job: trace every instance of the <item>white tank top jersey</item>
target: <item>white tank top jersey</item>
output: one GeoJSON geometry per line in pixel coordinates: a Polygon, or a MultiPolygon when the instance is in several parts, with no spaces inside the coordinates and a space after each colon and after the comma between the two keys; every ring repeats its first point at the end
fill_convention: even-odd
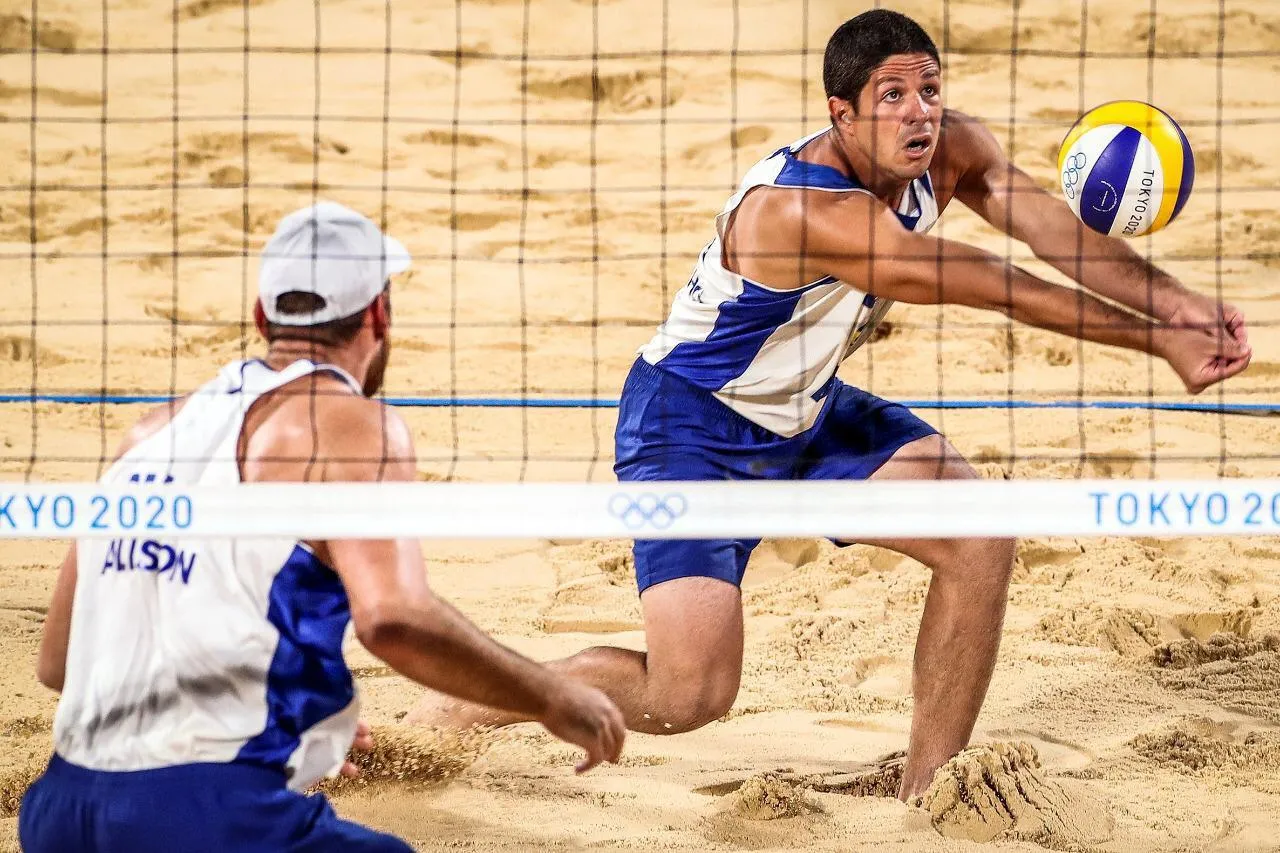
{"type": "MultiPolygon", "coordinates": [[[[727,221],[749,190],[763,186],[872,194],[858,181],[829,166],[803,162],[795,156],[806,144],[828,132],[827,128],[779,149],[752,167],[716,219],[716,235],[702,252],[690,281],[676,295],[667,320],[639,353],[643,359],[706,390],[739,414],[781,436],[792,437],[815,425],[838,365],[869,338],[893,302],[866,294],[830,275],[793,290],[777,290],[727,270],[722,263],[722,239],[727,221]]],[[[928,173],[910,183],[896,212],[905,228],[925,232],[937,221],[939,210],[928,173]]]]}
{"type": "MultiPolygon", "coordinates": [[[[359,709],[353,680],[342,655],[342,643],[351,610],[340,578],[304,545],[289,539],[241,539],[126,538],[78,541],[78,567],[64,687],[54,721],[55,750],[63,759],[93,770],[129,771],[200,762],[239,762],[281,769],[293,790],[302,790],[340,767],[352,743],[359,709]]],[[[301,360],[278,372],[254,359],[231,364],[191,396],[169,424],[125,453],[102,477],[102,484],[154,483],[221,486],[240,482],[237,448],[246,413],[261,396],[314,371],[333,372],[359,394],[360,384],[339,368],[301,360]]]]}

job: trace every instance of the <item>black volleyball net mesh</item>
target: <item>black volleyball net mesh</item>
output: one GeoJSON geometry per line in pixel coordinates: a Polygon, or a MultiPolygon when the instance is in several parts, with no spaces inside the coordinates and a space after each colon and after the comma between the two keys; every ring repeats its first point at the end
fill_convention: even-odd
{"type": "MultiPolygon", "coordinates": [[[[820,68],[826,38],[856,8],[815,2],[582,0],[403,4],[288,0],[190,0],[142,3],[35,0],[0,4],[0,385],[0,471],[6,479],[93,479],[142,407],[198,387],[221,364],[263,351],[252,321],[259,251],[283,214],[319,199],[339,201],[365,213],[408,246],[415,264],[396,284],[392,362],[384,393],[412,423],[424,479],[608,480],[618,393],[636,349],[651,336],[712,232],[713,217],[753,161],[827,123],[820,68]]],[[[973,461],[1015,477],[1253,477],[1275,472],[1276,427],[1267,417],[1279,399],[1273,341],[1280,171],[1272,156],[1280,104],[1280,11],[1265,0],[1179,0],[1123,6],[1088,1],[904,2],[894,4],[927,28],[943,53],[947,103],[985,121],[1017,163],[1053,192],[1058,143],[1081,112],[1111,99],[1147,100],[1176,116],[1194,148],[1199,177],[1187,208],[1173,226],[1134,247],[1192,287],[1236,303],[1247,315],[1257,355],[1249,372],[1192,400],[1164,364],[1137,353],[1093,346],[971,310],[900,305],[839,375],[877,395],[908,402],[973,461]]],[[[1062,278],[955,202],[933,233],[980,245],[1056,281],[1062,278]]]]}

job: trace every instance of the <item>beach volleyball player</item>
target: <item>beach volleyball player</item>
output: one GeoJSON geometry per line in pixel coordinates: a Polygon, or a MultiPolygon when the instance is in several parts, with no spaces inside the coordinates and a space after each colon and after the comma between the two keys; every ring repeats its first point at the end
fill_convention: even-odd
{"type": "MultiPolygon", "coordinates": [[[[1164,358],[1193,393],[1241,371],[1251,358],[1240,312],[1197,295],[1114,239],[1085,230],[1065,202],[1048,195],[1010,163],[983,124],[944,107],[944,83],[935,44],[915,22],[900,14],[878,9],[839,26],[826,47],[823,73],[831,126],[767,156],[751,168],[716,220],[716,232],[656,336],[642,348],[621,392],[615,470],[621,481],[776,479],[960,479],[978,476],[941,435],[907,409],[835,379],[838,363],[869,338],[892,301],[957,304],[1006,313],[1018,321],[1091,341],[1143,351],[1164,358]],[[953,200],[966,205],[1082,286],[1081,292],[1043,281],[982,250],[925,233],[953,200]]],[[[610,693],[634,730],[659,734],[690,731],[729,711],[739,687],[743,647],[740,581],[756,540],[639,541],[634,548],[648,651],[596,647],[556,664],[610,693]]],[[[914,656],[912,728],[900,797],[922,793],[935,769],[967,744],[994,669],[1015,548],[1007,538],[867,540],[915,558],[933,570],[914,656]]],[[[411,720],[503,724],[518,717],[426,698],[411,720]]]]}
{"type": "MultiPolygon", "coordinates": [[[[22,801],[18,830],[26,853],[164,853],[411,850],[404,842],[337,818],[324,796],[300,793],[326,776],[356,769],[344,761],[352,745],[371,746],[341,647],[349,620],[364,647],[404,675],[435,689],[537,718],[554,734],[588,751],[580,770],[618,757],[625,735],[622,715],[604,694],[498,645],[428,589],[417,540],[126,540],[83,540],[71,549],[60,570],[39,651],[39,679],[61,693],[54,724],[55,755],[22,801]]],[[[410,265],[406,251],[361,214],[333,203],[321,203],[285,216],[263,253],[256,322],[270,344],[264,357],[231,364],[195,393],[146,415],[132,430],[102,481],[216,485],[269,481],[413,481],[417,472],[409,429],[394,411],[369,397],[379,389],[388,355],[390,277],[410,265]]]]}

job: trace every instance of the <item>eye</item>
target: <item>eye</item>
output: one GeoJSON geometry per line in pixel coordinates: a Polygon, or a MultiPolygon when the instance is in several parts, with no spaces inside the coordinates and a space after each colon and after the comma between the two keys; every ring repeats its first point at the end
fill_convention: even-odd
{"type": "Polygon", "coordinates": [[[931,85],[926,85],[922,90],[924,94],[928,97],[933,97],[937,95],[938,91],[936,87],[931,85]]]}
{"type": "Polygon", "coordinates": [[[895,101],[899,99],[900,95],[899,91],[895,89],[891,89],[885,93],[882,99],[886,101],[895,101]]]}

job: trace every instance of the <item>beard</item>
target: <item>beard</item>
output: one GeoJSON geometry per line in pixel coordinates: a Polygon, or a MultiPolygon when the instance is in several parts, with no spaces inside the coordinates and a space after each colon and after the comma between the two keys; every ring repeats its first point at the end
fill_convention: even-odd
{"type": "Polygon", "coordinates": [[[361,392],[367,397],[374,397],[381,389],[383,384],[388,361],[390,344],[389,337],[384,337],[381,346],[374,355],[367,370],[361,392]]]}

